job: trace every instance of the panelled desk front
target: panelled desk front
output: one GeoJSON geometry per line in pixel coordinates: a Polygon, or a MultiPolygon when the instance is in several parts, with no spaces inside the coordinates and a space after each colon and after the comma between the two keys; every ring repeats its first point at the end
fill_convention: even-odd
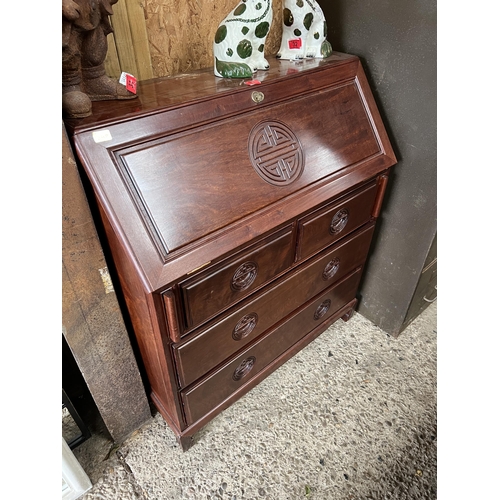
{"type": "Polygon", "coordinates": [[[385,191],[390,167],[395,164],[395,158],[358,57],[336,53],[324,60],[273,61],[269,71],[256,74],[262,84],[250,86],[241,81],[216,78],[210,69],[139,83],[137,100],[95,103],[92,117],[67,123],[77,154],[94,190],[105,230],[149,381],[152,399],[185,450],[199,429],[299,351],[338,319],[348,320],[357,303],[356,294],[385,191]]]}

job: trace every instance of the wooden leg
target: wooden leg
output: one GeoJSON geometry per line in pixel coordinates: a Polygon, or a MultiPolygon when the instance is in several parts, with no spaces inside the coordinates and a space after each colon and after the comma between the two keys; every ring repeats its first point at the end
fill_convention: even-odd
{"type": "Polygon", "coordinates": [[[180,435],[182,436],[177,436],[177,440],[183,451],[184,452],[188,451],[192,445],[193,443],[193,436],[191,435],[186,435],[184,436],[180,435]]]}
{"type": "Polygon", "coordinates": [[[352,301],[350,305],[351,306],[349,310],[340,318],[345,322],[349,321],[352,317],[353,315],[358,301],[356,299],[352,301]]]}

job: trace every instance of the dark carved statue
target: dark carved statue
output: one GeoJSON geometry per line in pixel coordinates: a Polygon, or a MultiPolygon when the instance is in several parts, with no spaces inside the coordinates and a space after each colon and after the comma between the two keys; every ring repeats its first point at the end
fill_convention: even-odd
{"type": "Polygon", "coordinates": [[[62,105],[65,116],[77,118],[82,118],[92,114],[92,101],[124,99],[130,99],[137,96],[128,91],[125,86],[105,74],[104,63],[108,48],[106,36],[113,31],[108,16],[112,14],[112,6],[119,0],[62,0],[62,105]]]}

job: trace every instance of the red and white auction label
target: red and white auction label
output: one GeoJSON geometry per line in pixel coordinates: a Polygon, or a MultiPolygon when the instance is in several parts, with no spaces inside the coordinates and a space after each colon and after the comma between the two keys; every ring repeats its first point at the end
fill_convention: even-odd
{"type": "Polygon", "coordinates": [[[120,77],[119,82],[126,87],[127,90],[135,94],[137,93],[137,79],[132,75],[128,73],[124,72],[123,71],[120,77]]]}
{"type": "Polygon", "coordinates": [[[302,39],[294,39],[288,41],[289,49],[300,49],[302,46],[302,39]]]}
{"type": "Polygon", "coordinates": [[[261,82],[259,80],[255,79],[252,80],[243,82],[245,83],[244,84],[251,86],[261,84],[261,82]]]}

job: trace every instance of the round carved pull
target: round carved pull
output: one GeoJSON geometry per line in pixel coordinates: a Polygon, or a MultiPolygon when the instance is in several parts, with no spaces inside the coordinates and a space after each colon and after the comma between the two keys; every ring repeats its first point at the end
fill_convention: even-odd
{"type": "Polygon", "coordinates": [[[330,261],[326,266],[322,274],[323,281],[324,280],[328,280],[332,278],[337,272],[339,270],[340,264],[340,258],[336,257],[330,261]]]}
{"type": "Polygon", "coordinates": [[[247,375],[251,371],[256,360],[256,358],[252,356],[252,357],[247,358],[241,362],[234,372],[232,377],[234,381],[239,381],[247,375]]]}
{"type": "Polygon", "coordinates": [[[234,328],[232,335],[233,339],[237,341],[241,340],[249,335],[254,329],[257,324],[258,320],[258,316],[256,313],[252,313],[246,315],[241,318],[234,328]]]}
{"type": "Polygon", "coordinates": [[[253,262],[244,262],[236,271],[233,276],[231,284],[231,288],[235,291],[241,291],[245,290],[251,286],[255,279],[257,275],[257,264],[253,262]]]}
{"type": "Polygon", "coordinates": [[[265,97],[263,93],[258,91],[253,91],[251,95],[252,100],[256,103],[260,103],[263,101],[265,97]]]}
{"type": "Polygon", "coordinates": [[[341,232],[347,224],[349,216],[349,210],[345,208],[338,211],[333,217],[330,226],[330,234],[337,234],[341,232]]]}
{"type": "Polygon", "coordinates": [[[314,317],[315,320],[318,320],[326,314],[329,309],[331,305],[331,300],[327,299],[328,300],[323,301],[318,307],[315,312],[314,317]]]}

